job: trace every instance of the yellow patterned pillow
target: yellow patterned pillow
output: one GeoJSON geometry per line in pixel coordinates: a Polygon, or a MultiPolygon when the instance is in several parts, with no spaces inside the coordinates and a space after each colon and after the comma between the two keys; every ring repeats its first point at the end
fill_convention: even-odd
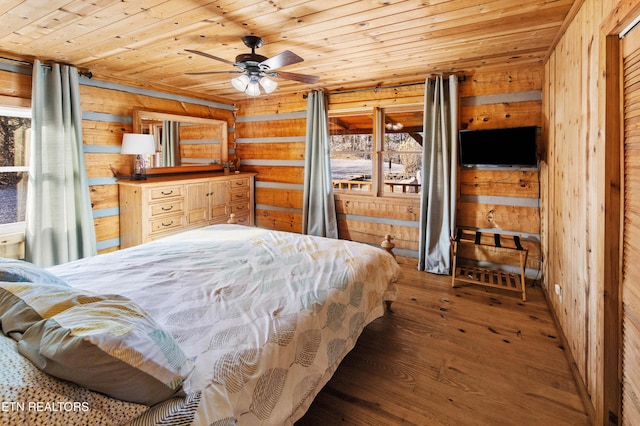
{"type": "Polygon", "coordinates": [[[73,306],[104,299],[110,297],[86,292],[82,292],[71,287],[47,283],[15,282],[0,282],[0,325],[3,333],[19,341],[22,335],[29,327],[42,319],[48,318],[73,306]]]}
{"type": "Polygon", "coordinates": [[[193,368],[193,364],[188,360],[173,338],[156,323],[145,311],[132,301],[120,296],[109,296],[111,298],[74,306],[36,323],[25,332],[18,344],[18,350],[41,370],[59,378],[71,381],[90,389],[121,400],[151,405],[176,396],[183,396],[182,384],[193,368]]]}

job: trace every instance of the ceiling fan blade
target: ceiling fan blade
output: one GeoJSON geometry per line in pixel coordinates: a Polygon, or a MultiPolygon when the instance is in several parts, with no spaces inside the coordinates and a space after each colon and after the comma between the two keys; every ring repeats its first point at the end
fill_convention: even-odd
{"type": "Polygon", "coordinates": [[[203,56],[212,59],[226,63],[232,65],[236,65],[235,63],[228,60],[211,55],[207,53],[195,50],[185,49],[185,51],[203,56]]]}
{"type": "Polygon", "coordinates": [[[274,73],[279,77],[285,79],[297,81],[305,83],[312,84],[316,83],[319,79],[319,77],[294,73],[278,71],[274,73]]]}
{"type": "Polygon", "coordinates": [[[261,67],[263,65],[268,67],[270,71],[282,67],[293,64],[298,63],[303,61],[303,58],[290,51],[287,50],[271,58],[267,59],[260,63],[261,67]]]}
{"type": "Polygon", "coordinates": [[[243,73],[243,71],[206,71],[204,72],[187,72],[184,74],[189,75],[200,75],[219,74],[229,74],[227,73],[236,74],[243,73]]]}

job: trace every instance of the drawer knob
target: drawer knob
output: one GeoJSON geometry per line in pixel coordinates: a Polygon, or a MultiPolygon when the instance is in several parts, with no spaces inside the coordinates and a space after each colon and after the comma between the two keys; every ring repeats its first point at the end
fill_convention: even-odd
{"type": "Polygon", "coordinates": [[[170,223],[166,224],[163,222],[161,224],[162,226],[167,227],[173,225],[174,221],[172,220],[170,223]]]}
{"type": "Polygon", "coordinates": [[[167,208],[163,207],[161,207],[161,210],[165,211],[169,211],[173,209],[174,206],[172,204],[171,206],[167,208]]]}
{"type": "Polygon", "coordinates": [[[172,190],[168,192],[161,191],[161,194],[164,195],[171,195],[173,192],[173,190],[172,190]]]}

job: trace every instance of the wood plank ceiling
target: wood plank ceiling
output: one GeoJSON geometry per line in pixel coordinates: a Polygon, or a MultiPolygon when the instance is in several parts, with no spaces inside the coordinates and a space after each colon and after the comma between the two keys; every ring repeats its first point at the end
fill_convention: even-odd
{"type": "Polygon", "coordinates": [[[92,72],[96,79],[210,99],[241,100],[248,96],[233,89],[229,81],[235,74],[185,75],[189,72],[237,70],[232,65],[189,53],[184,49],[194,49],[234,62],[236,55],[251,52],[240,40],[245,34],[263,37],[264,45],[256,53],[270,57],[288,49],[304,58],[304,62],[288,66],[283,71],[320,76],[316,84],[308,84],[277,78],[279,85],[274,94],[305,92],[314,89],[337,91],[422,82],[429,73],[466,73],[481,68],[541,64],[562,28],[575,0],[494,0],[490,1],[468,0],[283,0],[228,0],[216,1],[194,0],[3,0],[0,4],[0,56],[4,58],[64,62],[92,72]]]}

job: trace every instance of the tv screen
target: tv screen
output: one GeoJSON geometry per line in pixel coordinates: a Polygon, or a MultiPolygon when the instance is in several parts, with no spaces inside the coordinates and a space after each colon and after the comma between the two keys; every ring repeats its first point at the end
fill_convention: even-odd
{"type": "Polygon", "coordinates": [[[537,166],[537,152],[536,148],[537,132],[537,126],[475,130],[463,130],[459,132],[459,157],[461,166],[492,166],[515,167],[532,167],[537,166]]]}

